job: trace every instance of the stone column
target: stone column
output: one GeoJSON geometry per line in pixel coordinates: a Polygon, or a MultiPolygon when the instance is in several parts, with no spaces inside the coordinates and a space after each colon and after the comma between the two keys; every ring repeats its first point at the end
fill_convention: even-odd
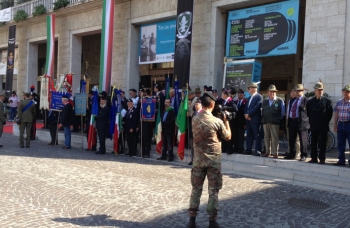
{"type": "Polygon", "coordinates": [[[81,73],[81,69],[82,43],[82,37],[78,35],[71,34],[70,47],[70,65],[69,72],[70,72],[74,73],[72,90],[73,94],[78,92],[77,90],[80,86],[81,73]]]}

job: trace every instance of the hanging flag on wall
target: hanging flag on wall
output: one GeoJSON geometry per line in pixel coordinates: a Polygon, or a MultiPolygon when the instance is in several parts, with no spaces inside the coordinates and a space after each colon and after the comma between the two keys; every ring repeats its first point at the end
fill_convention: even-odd
{"type": "Polygon", "coordinates": [[[6,96],[9,97],[10,97],[12,90],[13,79],[14,67],[15,55],[15,51],[16,31],[16,25],[13,25],[9,27],[8,47],[7,58],[6,78],[6,86],[5,84],[6,96]]]}
{"type": "Polygon", "coordinates": [[[100,60],[100,68],[99,87],[100,91],[106,91],[107,93],[110,91],[111,83],[112,56],[113,42],[113,37],[114,15],[114,0],[104,0],[103,3],[102,27],[101,53],[100,60]]]}
{"type": "Polygon", "coordinates": [[[177,75],[178,79],[181,83],[178,87],[182,88],[186,86],[186,83],[189,83],[191,55],[192,30],[193,12],[193,4],[194,0],[178,0],[177,13],[177,20],[176,27],[177,25],[176,34],[177,32],[175,44],[176,45],[175,49],[174,64],[174,75],[177,75]]]}
{"type": "Polygon", "coordinates": [[[47,44],[46,57],[45,74],[50,77],[54,76],[54,66],[55,46],[55,14],[50,14],[52,15],[47,16],[47,44]]]}

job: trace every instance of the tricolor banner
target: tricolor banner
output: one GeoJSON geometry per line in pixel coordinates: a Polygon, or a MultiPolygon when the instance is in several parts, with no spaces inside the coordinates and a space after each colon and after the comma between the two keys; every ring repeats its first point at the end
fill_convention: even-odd
{"type": "Polygon", "coordinates": [[[104,0],[103,3],[102,27],[101,53],[100,60],[100,77],[99,79],[100,91],[110,91],[111,83],[112,56],[113,42],[113,37],[114,15],[114,0],[104,0]]]}
{"type": "Polygon", "coordinates": [[[116,116],[115,121],[114,134],[113,141],[114,139],[113,145],[113,149],[116,155],[117,153],[118,155],[119,149],[119,136],[122,130],[122,118],[120,113],[117,113],[116,116]]]}
{"type": "Polygon", "coordinates": [[[95,93],[94,94],[92,102],[92,106],[90,123],[90,127],[88,130],[88,149],[91,150],[94,146],[95,148],[97,143],[96,140],[96,129],[95,116],[98,115],[98,109],[99,105],[98,96],[98,91],[96,87],[93,93],[95,93]]]}
{"type": "Polygon", "coordinates": [[[52,15],[47,16],[47,46],[46,57],[45,74],[50,77],[54,76],[54,66],[55,46],[55,14],[50,14],[52,15]]]}
{"type": "Polygon", "coordinates": [[[178,155],[181,160],[183,160],[184,156],[185,144],[186,135],[187,125],[187,120],[188,100],[188,93],[186,92],[185,98],[181,103],[178,114],[176,120],[176,124],[178,127],[178,133],[177,137],[178,141],[178,155]]]}
{"type": "Polygon", "coordinates": [[[156,148],[157,153],[161,154],[162,150],[162,128],[161,119],[161,115],[160,104],[158,107],[156,122],[155,129],[156,148]]]}

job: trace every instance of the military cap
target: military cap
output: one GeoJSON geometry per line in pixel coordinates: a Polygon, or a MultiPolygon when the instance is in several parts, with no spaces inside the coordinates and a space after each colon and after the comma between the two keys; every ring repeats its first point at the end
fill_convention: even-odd
{"type": "Polygon", "coordinates": [[[130,97],[127,102],[133,102],[133,101],[130,97]]]}
{"type": "Polygon", "coordinates": [[[241,93],[244,94],[244,91],[241,89],[239,89],[237,93],[241,93]]]}
{"type": "Polygon", "coordinates": [[[201,91],[199,87],[195,88],[195,89],[194,93],[197,94],[201,94],[201,91]]]}
{"type": "Polygon", "coordinates": [[[317,82],[314,87],[314,89],[324,89],[324,86],[322,82],[317,82]]]}
{"type": "Polygon", "coordinates": [[[294,88],[295,91],[303,91],[305,89],[303,85],[301,84],[297,84],[294,88]]]}
{"type": "Polygon", "coordinates": [[[137,92],[136,89],[130,89],[129,91],[135,92],[136,93],[137,92]]]}
{"type": "Polygon", "coordinates": [[[275,85],[271,84],[273,85],[271,85],[268,87],[268,91],[275,92],[277,92],[278,91],[275,85]]]}
{"type": "Polygon", "coordinates": [[[107,100],[107,97],[103,96],[99,99],[102,100],[107,100]]]}
{"type": "Polygon", "coordinates": [[[61,96],[63,97],[61,98],[68,99],[69,99],[69,96],[65,94],[61,96]]]}
{"type": "Polygon", "coordinates": [[[210,93],[204,92],[203,96],[201,97],[210,97],[210,99],[212,99],[214,101],[218,100],[210,93]]]}
{"type": "Polygon", "coordinates": [[[235,88],[233,87],[231,87],[230,92],[230,94],[236,94],[237,92],[235,88]]]}
{"type": "Polygon", "coordinates": [[[345,87],[341,90],[344,91],[350,92],[350,85],[348,85],[344,86],[345,87]]]}
{"type": "Polygon", "coordinates": [[[209,92],[212,91],[212,86],[204,86],[204,90],[209,92]]]}
{"type": "Polygon", "coordinates": [[[23,95],[27,96],[31,96],[29,95],[32,93],[28,92],[23,91],[23,95]]]}
{"type": "Polygon", "coordinates": [[[248,87],[248,89],[251,88],[258,88],[258,85],[255,83],[251,83],[248,87]]]}
{"type": "Polygon", "coordinates": [[[100,93],[101,97],[107,97],[107,92],[105,91],[103,91],[100,93]]]}

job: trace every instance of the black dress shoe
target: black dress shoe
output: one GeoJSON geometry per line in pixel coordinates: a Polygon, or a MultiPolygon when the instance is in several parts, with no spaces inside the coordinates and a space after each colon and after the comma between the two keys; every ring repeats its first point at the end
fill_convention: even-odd
{"type": "Polygon", "coordinates": [[[26,146],[26,148],[30,148],[30,146],[26,146]]]}
{"type": "Polygon", "coordinates": [[[215,221],[210,221],[209,224],[208,228],[220,228],[219,224],[215,221]]]}
{"type": "Polygon", "coordinates": [[[23,144],[22,146],[21,144],[20,148],[24,148],[23,144]]]}
{"type": "Polygon", "coordinates": [[[150,158],[150,155],[144,155],[143,158],[150,158]]]}
{"type": "Polygon", "coordinates": [[[250,155],[251,153],[252,152],[247,150],[242,154],[250,155]]]}
{"type": "Polygon", "coordinates": [[[193,165],[193,162],[192,161],[187,164],[189,165],[193,165]]]}
{"type": "Polygon", "coordinates": [[[159,157],[159,158],[156,159],[158,160],[167,160],[167,159],[163,157],[159,157]]]}
{"type": "Polygon", "coordinates": [[[173,162],[174,160],[174,158],[170,158],[169,157],[168,162],[173,162]]]}
{"type": "Polygon", "coordinates": [[[52,143],[47,144],[50,145],[54,145],[54,143],[50,142],[52,143]]]}
{"type": "Polygon", "coordinates": [[[317,162],[319,161],[315,160],[312,159],[307,162],[309,163],[319,163],[317,162]]]}
{"type": "Polygon", "coordinates": [[[305,156],[301,156],[299,160],[300,161],[305,161],[306,159],[306,157],[305,156]]]}
{"type": "Polygon", "coordinates": [[[285,156],[284,159],[291,160],[295,159],[295,157],[293,156],[287,155],[289,156],[285,156]]]}
{"type": "Polygon", "coordinates": [[[2,145],[0,145],[0,148],[4,146],[2,145]]]}
{"type": "Polygon", "coordinates": [[[187,225],[186,228],[196,228],[195,216],[194,218],[190,218],[190,220],[187,225]]]}
{"type": "Polygon", "coordinates": [[[99,151],[97,152],[95,153],[97,154],[106,154],[106,152],[99,151]]]}

